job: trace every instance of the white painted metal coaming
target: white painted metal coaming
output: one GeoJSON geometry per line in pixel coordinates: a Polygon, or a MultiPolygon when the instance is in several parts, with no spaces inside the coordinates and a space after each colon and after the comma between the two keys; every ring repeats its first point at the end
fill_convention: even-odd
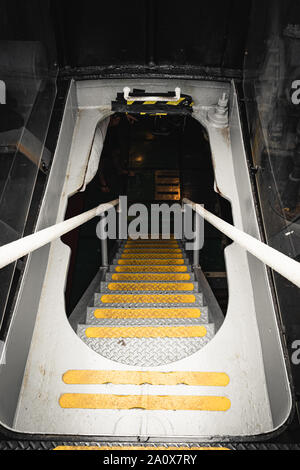
{"type": "MultiPolygon", "coordinates": [[[[177,370],[218,371],[229,374],[230,382],[221,392],[220,387],[165,386],[101,385],[65,385],[61,377],[68,369],[129,370],[148,369],[121,365],[100,356],[85,345],[70,327],[64,310],[64,290],[70,250],[59,240],[51,243],[47,270],[40,299],[32,341],[17,409],[12,427],[21,432],[59,434],[122,436],[136,436],[170,438],[198,438],[208,439],[214,436],[242,436],[266,433],[281,425],[287,419],[291,406],[291,399],[286,370],[265,267],[259,262],[253,267],[254,260],[234,243],[226,248],[225,256],[229,286],[229,303],[227,315],[224,323],[214,338],[201,350],[189,357],[166,366],[155,367],[150,369],[164,371],[177,370]],[[58,401],[60,394],[71,392],[130,394],[176,394],[223,395],[231,399],[231,407],[227,412],[183,411],[111,410],[68,410],[60,408],[58,401]],[[256,282],[260,282],[264,298],[255,298],[256,282]],[[264,332],[271,329],[272,333],[267,337],[268,345],[264,344],[264,332]],[[277,388],[277,398],[273,389],[277,388]]],[[[214,163],[216,184],[224,197],[231,201],[234,225],[259,238],[258,228],[255,214],[233,87],[231,87],[231,110],[229,131],[215,128],[204,120],[207,107],[215,104],[223,91],[229,92],[228,84],[175,80],[185,94],[192,94],[195,105],[195,116],[208,130],[214,163]]],[[[70,129],[68,139],[73,138],[65,184],[62,191],[56,221],[63,221],[68,197],[84,186],[86,171],[95,130],[99,120],[104,119],[111,113],[109,104],[124,86],[145,88],[150,92],[168,91],[174,87],[174,82],[161,80],[117,81],[111,82],[105,80],[76,83],[78,112],[75,130],[70,129]]]]}

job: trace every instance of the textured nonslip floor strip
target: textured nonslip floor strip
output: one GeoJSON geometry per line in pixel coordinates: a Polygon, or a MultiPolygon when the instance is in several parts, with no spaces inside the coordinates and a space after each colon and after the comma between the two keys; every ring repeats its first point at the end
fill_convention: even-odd
{"type": "Polygon", "coordinates": [[[78,393],[65,393],[59,398],[59,403],[62,408],[85,409],[128,409],[139,408],[147,410],[186,410],[209,411],[225,411],[229,409],[231,405],[230,401],[227,397],[217,396],[192,396],[184,395],[180,396],[172,395],[165,396],[151,395],[118,395],[100,394],[78,393]]]}
{"type": "Polygon", "coordinates": [[[113,281],[188,281],[191,279],[191,275],[188,273],[122,273],[118,274],[114,273],[111,277],[113,281]]]}
{"type": "Polygon", "coordinates": [[[224,450],[230,450],[229,448],[221,447],[223,446],[217,447],[208,447],[200,446],[198,447],[194,446],[188,447],[190,446],[151,446],[147,445],[143,446],[123,446],[122,444],[118,446],[101,446],[103,445],[95,446],[90,445],[82,446],[58,446],[52,449],[55,451],[62,451],[66,450],[73,451],[71,450],[90,451],[114,451],[133,450],[131,451],[140,450],[146,451],[154,450],[152,451],[163,450],[167,451],[174,450],[181,451],[179,450],[199,451],[204,451],[209,450],[213,451],[224,450]]]}
{"type": "Polygon", "coordinates": [[[146,263],[149,265],[181,265],[185,264],[185,263],[184,259],[146,259],[143,258],[139,259],[118,259],[117,263],[120,265],[143,265],[146,263]]]}
{"type": "Polygon", "coordinates": [[[167,265],[165,266],[161,265],[157,266],[153,265],[144,265],[140,264],[142,265],[132,266],[133,265],[117,266],[115,268],[115,272],[120,273],[186,273],[187,271],[187,267],[186,265],[180,266],[173,266],[167,265]]]}
{"type": "Polygon", "coordinates": [[[136,248],[134,249],[124,249],[122,253],[123,254],[169,254],[182,254],[182,251],[179,249],[163,249],[157,250],[156,248],[152,249],[136,248]]]}
{"type": "Polygon", "coordinates": [[[166,326],[160,327],[122,327],[96,327],[94,326],[86,328],[85,333],[88,338],[140,338],[175,337],[204,337],[207,332],[206,328],[201,325],[196,326],[176,326],[170,327],[166,326]]]}
{"type": "Polygon", "coordinates": [[[227,386],[229,382],[229,378],[227,374],[222,372],[209,372],[187,371],[173,371],[169,372],[151,371],[137,371],[115,370],[68,370],[63,376],[64,383],[69,384],[104,384],[108,383],[124,385],[125,384],[140,385],[144,384],[157,385],[176,385],[183,384],[191,386],[227,386]]]}
{"type": "Polygon", "coordinates": [[[183,254],[181,253],[156,253],[158,252],[144,254],[144,253],[139,252],[137,253],[129,253],[121,254],[121,258],[124,259],[169,259],[174,258],[176,259],[183,258],[183,254]]]}
{"type": "Polygon", "coordinates": [[[145,244],[140,244],[132,245],[134,244],[130,245],[125,245],[123,249],[123,251],[135,251],[133,252],[140,250],[144,252],[151,251],[155,251],[162,252],[166,251],[177,252],[182,252],[181,248],[177,245],[174,244],[170,245],[162,245],[156,246],[152,244],[144,245],[145,244]]]}
{"type": "Polygon", "coordinates": [[[113,319],[116,318],[120,319],[125,318],[140,318],[138,319],[147,318],[198,318],[201,316],[201,312],[199,308],[141,308],[129,309],[123,308],[119,309],[115,308],[108,309],[105,308],[101,309],[94,309],[94,317],[98,319],[107,318],[113,319]]]}
{"type": "Polygon", "coordinates": [[[124,291],[128,292],[133,291],[194,291],[195,287],[193,283],[165,283],[137,282],[133,283],[125,282],[120,283],[116,282],[110,282],[108,285],[108,290],[115,291],[124,291]]]}
{"type": "Polygon", "coordinates": [[[179,303],[195,303],[196,299],[195,295],[191,294],[105,294],[100,297],[101,302],[106,303],[146,303],[144,304],[153,303],[170,303],[174,304],[179,303]]]}

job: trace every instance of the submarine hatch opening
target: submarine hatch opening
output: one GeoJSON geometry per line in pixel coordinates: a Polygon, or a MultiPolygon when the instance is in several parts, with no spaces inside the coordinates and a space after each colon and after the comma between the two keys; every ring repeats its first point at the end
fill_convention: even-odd
{"type": "MultiPolygon", "coordinates": [[[[151,246],[134,244],[132,240],[124,240],[116,247],[109,245],[109,267],[99,270],[101,255],[94,222],[62,240],[58,240],[32,254],[14,312],[14,318],[7,339],[7,362],[0,367],[0,416],[2,425],[20,433],[117,437],[124,440],[130,438],[206,440],[228,436],[260,436],[278,429],[289,417],[292,401],[283,348],[266,267],[235,243],[231,243],[209,227],[205,227],[205,243],[200,255],[201,270],[194,267],[180,240],[173,239],[151,246]],[[30,313],[25,330],[17,327],[25,307],[30,313]],[[43,278],[41,289],[32,293],[31,287],[37,274],[43,278]],[[220,326],[220,317],[224,313],[226,318],[220,326]],[[175,353],[187,349],[183,356],[175,353]],[[80,323],[85,314],[86,323],[80,323]],[[28,355],[23,355],[28,345],[28,355]]],[[[193,117],[164,118],[140,117],[133,124],[129,123],[128,164],[124,189],[130,201],[150,203],[168,195],[186,197],[203,204],[257,239],[260,235],[243,140],[235,83],[180,79],[175,84],[194,99],[193,117]],[[225,92],[229,99],[228,125],[217,127],[207,116],[225,92]],[[171,190],[162,187],[161,181],[172,179],[171,190]]],[[[125,86],[144,88],[155,94],[174,89],[174,80],[167,79],[105,80],[72,81],[68,92],[60,133],[42,206],[57,222],[93,204],[111,200],[114,185],[99,179],[105,154],[110,122],[113,118],[110,104],[125,86]]]]}

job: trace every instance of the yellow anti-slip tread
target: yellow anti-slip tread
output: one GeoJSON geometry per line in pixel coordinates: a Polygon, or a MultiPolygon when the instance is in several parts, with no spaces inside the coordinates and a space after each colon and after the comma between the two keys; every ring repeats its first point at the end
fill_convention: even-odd
{"type": "Polygon", "coordinates": [[[137,243],[139,244],[126,244],[124,245],[124,249],[156,249],[156,248],[160,250],[161,249],[181,249],[179,245],[174,243],[162,244],[155,244],[151,243],[145,244],[137,243]]]}
{"type": "Polygon", "coordinates": [[[111,318],[109,319],[118,318],[183,318],[198,318],[201,316],[201,312],[199,308],[136,308],[132,309],[120,308],[105,308],[101,309],[94,309],[94,317],[98,319],[105,318],[111,318]]]}
{"type": "Polygon", "coordinates": [[[178,385],[183,384],[191,386],[219,386],[223,387],[227,386],[230,380],[228,375],[223,372],[210,372],[188,371],[170,371],[166,372],[154,371],[137,371],[115,370],[68,370],[63,376],[63,382],[67,384],[104,384],[109,383],[119,385],[131,384],[132,385],[140,385],[144,384],[155,385],[178,385]]]}
{"type": "Polygon", "coordinates": [[[213,451],[224,450],[230,450],[229,448],[221,447],[223,446],[217,447],[208,447],[198,446],[200,447],[192,446],[191,447],[185,446],[148,446],[150,445],[138,446],[133,445],[131,446],[125,446],[121,445],[115,446],[101,446],[103,445],[95,446],[90,445],[84,446],[69,446],[58,446],[52,449],[55,451],[62,451],[67,450],[65,451],[71,450],[70,451],[74,450],[85,451],[104,451],[108,450],[113,451],[134,450],[146,450],[150,451],[151,450],[155,451],[160,450],[188,450],[193,451],[191,450],[204,451],[209,450],[213,451]]]}
{"type": "Polygon", "coordinates": [[[179,245],[178,241],[173,239],[174,240],[164,240],[160,239],[156,240],[152,239],[144,240],[137,239],[139,240],[127,240],[125,243],[125,245],[179,245]]]}
{"type": "Polygon", "coordinates": [[[65,393],[59,397],[59,403],[62,408],[81,409],[128,409],[139,408],[147,410],[184,410],[207,411],[225,411],[229,409],[231,405],[230,401],[227,397],[219,396],[191,396],[187,395],[183,396],[170,395],[166,396],[150,395],[116,395],[102,394],[80,393],[65,393]]]}
{"type": "Polygon", "coordinates": [[[126,246],[130,246],[128,247],[137,246],[146,246],[144,247],[151,246],[159,246],[166,247],[164,246],[178,247],[180,246],[178,242],[174,241],[155,241],[151,240],[153,241],[140,242],[142,241],[131,242],[127,242],[123,245],[126,246]]]}
{"type": "Polygon", "coordinates": [[[122,273],[118,274],[114,273],[111,277],[113,281],[187,281],[191,280],[191,275],[188,273],[122,273]]]}
{"type": "Polygon", "coordinates": [[[93,327],[94,326],[86,328],[85,333],[88,338],[145,338],[168,337],[204,337],[207,332],[206,328],[201,325],[197,326],[177,326],[167,327],[169,326],[151,327],[138,326],[132,327],[93,327]]]}
{"type": "Polygon", "coordinates": [[[196,288],[193,283],[181,283],[179,282],[175,283],[171,283],[163,282],[165,283],[137,282],[133,283],[125,282],[120,283],[116,282],[110,282],[107,287],[110,291],[124,291],[128,292],[135,291],[192,291],[196,288]]]}
{"type": "Polygon", "coordinates": [[[196,299],[195,295],[191,294],[105,294],[100,297],[101,302],[106,303],[195,303],[196,299]]]}
{"type": "Polygon", "coordinates": [[[180,249],[162,249],[158,250],[155,248],[150,249],[140,248],[133,248],[135,249],[129,248],[131,249],[124,249],[122,253],[125,254],[153,254],[157,253],[155,254],[180,253],[178,254],[182,253],[182,250],[180,249]]]}
{"type": "Polygon", "coordinates": [[[146,263],[149,265],[161,265],[159,266],[166,265],[178,265],[185,264],[185,260],[183,259],[146,259],[143,258],[139,259],[118,259],[118,261],[117,261],[119,265],[143,265],[146,263]]]}
{"type": "Polygon", "coordinates": [[[182,266],[176,266],[164,265],[166,266],[158,265],[159,266],[151,265],[146,265],[148,266],[142,265],[133,266],[131,265],[123,266],[116,266],[115,268],[115,272],[122,273],[186,273],[187,271],[187,267],[186,265],[182,266]]]}
{"type": "Polygon", "coordinates": [[[121,254],[121,258],[124,259],[165,259],[176,258],[183,258],[183,254],[181,253],[156,253],[143,253],[137,252],[139,253],[129,253],[121,254]]]}

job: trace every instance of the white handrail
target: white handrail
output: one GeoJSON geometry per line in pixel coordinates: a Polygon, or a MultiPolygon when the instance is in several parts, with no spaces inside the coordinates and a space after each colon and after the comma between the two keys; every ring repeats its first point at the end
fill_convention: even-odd
{"type": "Polygon", "coordinates": [[[257,258],[296,285],[300,288],[300,263],[292,259],[286,255],[260,241],[221,219],[205,209],[200,205],[193,202],[185,198],[182,202],[192,207],[198,214],[215,227],[249,252],[257,258]]]}
{"type": "Polygon", "coordinates": [[[125,87],[123,88],[124,98],[125,100],[134,102],[137,101],[152,101],[177,102],[180,98],[181,93],[181,89],[178,87],[175,88],[175,93],[173,97],[171,96],[131,96],[129,95],[130,91],[130,87],[125,87]]]}
{"type": "Polygon", "coordinates": [[[58,238],[95,217],[100,215],[114,206],[118,205],[120,199],[116,199],[107,203],[103,203],[96,207],[77,216],[71,218],[42,230],[7,244],[0,247],[0,268],[4,267],[21,257],[28,254],[58,238]]]}

